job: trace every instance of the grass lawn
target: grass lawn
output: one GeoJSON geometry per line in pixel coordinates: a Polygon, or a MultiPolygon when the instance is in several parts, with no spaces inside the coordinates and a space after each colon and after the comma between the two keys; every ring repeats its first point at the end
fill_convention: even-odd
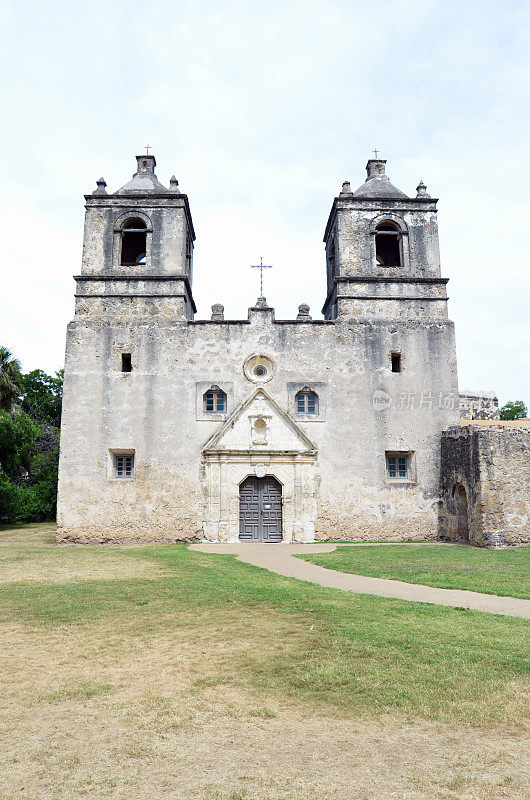
{"type": "Polygon", "coordinates": [[[301,555],[297,557],[323,567],[343,572],[390,579],[436,587],[469,590],[484,593],[530,599],[530,547],[505,550],[489,550],[462,545],[449,546],[441,545],[393,545],[340,546],[331,553],[301,555]]]}
{"type": "Polygon", "coordinates": [[[2,675],[0,729],[0,796],[62,800],[73,797],[141,799],[155,797],[300,800],[305,797],[370,800],[386,795],[413,799],[524,797],[523,737],[526,696],[528,624],[522,619],[346,593],[284,578],[224,556],[191,552],[183,545],[134,548],[102,546],[54,546],[52,528],[43,526],[0,531],[0,667],[2,675]]]}

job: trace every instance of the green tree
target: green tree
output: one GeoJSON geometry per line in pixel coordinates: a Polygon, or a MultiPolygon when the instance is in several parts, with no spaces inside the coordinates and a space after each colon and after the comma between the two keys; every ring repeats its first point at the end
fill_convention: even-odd
{"type": "Polygon", "coordinates": [[[6,348],[0,346],[0,520],[9,522],[24,521],[47,521],[55,518],[58,475],[59,433],[61,414],[63,375],[62,370],[51,376],[38,369],[22,376],[19,363],[6,348]]]}
{"type": "Polygon", "coordinates": [[[57,428],[60,428],[61,416],[62,394],[64,370],[57,371],[54,376],[47,375],[43,370],[38,369],[22,375],[22,399],[21,408],[36,421],[47,423],[57,428]]]}
{"type": "Polygon", "coordinates": [[[22,380],[20,362],[14,358],[8,348],[0,345],[0,410],[10,411],[14,404],[20,397],[22,380]]]}
{"type": "Polygon", "coordinates": [[[10,414],[0,411],[0,519],[10,522],[21,521],[47,521],[55,518],[58,471],[59,443],[59,432],[57,428],[45,423],[39,423],[19,408],[10,414]]]}
{"type": "Polygon", "coordinates": [[[23,475],[29,472],[34,448],[37,440],[42,433],[41,426],[25,413],[19,410],[10,414],[0,411],[0,467],[10,480],[17,482],[22,479],[23,475]]]}
{"type": "Polygon", "coordinates": [[[503,406],[500,410],[500,420],[510,420],[526,418],[528,413],[526,405],[523,401],[510,401],[503,406]]]}
{"type": "Polygon", "coordinates": [[[56,518],[56,508],[58,473],[59,443],[58,429],[49,427],[46,429],[42,429],[34,442],[30,452],[29,470],[25,479],[19,483],[17,518],[22,521],[48,521],[56,518]]]}

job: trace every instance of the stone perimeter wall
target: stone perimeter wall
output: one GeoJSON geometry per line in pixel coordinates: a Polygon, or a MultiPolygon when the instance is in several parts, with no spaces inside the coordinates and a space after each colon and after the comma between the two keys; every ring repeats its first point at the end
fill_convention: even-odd
{"type": "Polygon", "coordinates": [[[465,392],[459,394],[460,416],[462,420],[489,420],[500,419],[500,415],[498,399],[493,392],[485,393],[480,393],[465,392]]]}
{"type": "Polygon", "coordinates": [[[482,427],[467,425],[460,427],[451,427],[442,433],[441,460],[441,504],[439,524],[439,535],[441,539],[454,540],[459,538],[457,519],[457,505],[454,489],[460,483],[466,491],[468,507],[469,541],[480,546],[497,546],[504,542],[509,545],[526,544],[530,542],[530,429],[495,426],[482,427]]]}

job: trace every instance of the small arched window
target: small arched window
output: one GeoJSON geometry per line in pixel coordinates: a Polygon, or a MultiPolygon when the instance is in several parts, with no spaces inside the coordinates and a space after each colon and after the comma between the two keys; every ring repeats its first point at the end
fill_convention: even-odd
{"type": "Polygon", "coordinates": [[[314,392],[305,389],[299,392],[298,392],[295,398],[296,404],[296,413],[299,415],[314,415],[318,414],[318,395],[314,392]]]}
{"type": "Polygon", "coordinates": [[[121,256],[120,265],[131,266],[144,265],[146,262],[146,253],[147,227],[145,222],[138,218],[132,218],[125,221],[122,227],[121,238],[121,256]]]}
{"type": "Polygon", "coordinates": [[[213,387],[204,393],[203,397],[204,405],[204,411],[207,413],[225,413],[227,405],[226,400],[226,395],[222,390],[217,387],[213,387]]]}
{"type": "Polygon", "coordinates": [[[389,221],[385,221],[378,224],[375,229],[375,238],[376,262],[379,266],[390,267],[401,267],[401,231],[399,227],[396,223],[389,221]]]}

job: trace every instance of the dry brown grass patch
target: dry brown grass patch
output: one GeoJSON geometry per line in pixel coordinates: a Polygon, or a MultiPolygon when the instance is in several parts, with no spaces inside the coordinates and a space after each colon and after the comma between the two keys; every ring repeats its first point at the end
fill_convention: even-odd
{"type": "Polygon", "coordinates": [[[384,715],[378,720],[323,716],[314,710],[276,699],[258,697],[242,687],[224,684],[212,670],[218,657],[224,658],[226,642],[209,638],[210,651],[204,651],[207,635],[161,636],[150,642],[110,643],[111,625],[92,633],[68,626],[47,634],[47,648],[42,651],[42,631],[15,626],[2,630],[2,752],[0,775],[5,800],[23,797],[41,800],[69,800],[73,798],[147,800],[152,798],[278,800],[315,798],[319,800],[379,800],[383,797],[413,800],[492,800],[524,798],[524,741],[522,737],[455,726],[406,720],[402,715],[384,715]]]}

